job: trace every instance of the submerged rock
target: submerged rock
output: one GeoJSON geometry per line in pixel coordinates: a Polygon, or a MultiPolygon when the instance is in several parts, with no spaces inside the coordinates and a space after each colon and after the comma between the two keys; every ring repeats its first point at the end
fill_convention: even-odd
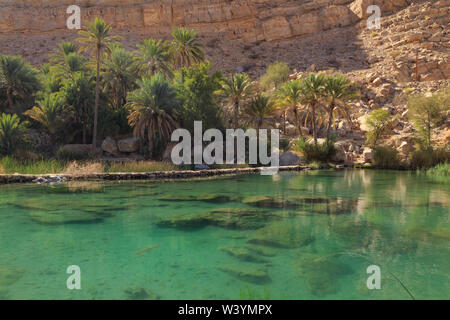
{"type": "Polygon", "coordinates": [[[222,208],[220,209],[215,209],[204,212],[178,215],[161,218],[155,224],[161,227],[186,228],[196,228],[208,226],[215,226],[230,229],[257,229],[263,227],[269,220],[279,218],[267,211],[243,208],[222,208]]]}
{"type": "Polygon", "coordinates": [[[105,216],[96,213],[84,211],[71,211],[57,210],[55,211],[43,211],[33,212],[29,214],[30,218],[34,221],[41,224],[54,225],[81,223],[92,223],[101,222],[105,216]]]}
{"type": "Polygon", "coordinates": [[[342,263],[334,256],[323,256],[318,254],[308,253],[302,253],[294,263],[294,267],[301,277],[305,279],[308,291],[315,295],[320,297],[337,292],[338,288],[337,281],[339,277],[351,273],[352,271],[349,266],[342,263]]]}
{"type": "Polygon", "coordinates": [[[7,266],[1,266],[0,264],[0,286],[8,286],[13,284],[19,280],[23,275],[24,271],[23,269],[7,266]]]}
{"type": "Polygon", "coordinates": [[[249,263],[240,263],[238,264],[227,264],[219,266],[218,269],[240,280],[251,283],[256,284],[266,284],[271,282],[271,279],[267,271],[264,267],[249,263]]]}
{"type": "Polygon", "coordinates": [[[286,223],[273,223],[263,228],[258,230],[257,230],[249,241],[249,243],[263,245],[271,247],[284,248],[296,248],[304,246],[314,241],[314,237],[307,231],[286,223]]]}
{"type": "Polygon", "coordinates": [[[134,286],[130,286],[124,290],[124,292],[128,300],[159,300],[160,296],[152,292],[148,292],[143,288],[134,286]]]}
{"type": "Polygon", "coordinates": [[[232,197],[220,194],[210,194],[194,195],[172,194],[170,195],[166,195],[158,198],[158,200],[163,201],[199,201],[217,203],[223,203],[235,201],[232,197]]]}
{"type": "Polygon", "coordinates": [[[249,244],[243,246],[245,247],[245,248],[256,253],[264,256],[271,257],[276,256],[277,252],[276,250],[268,247],[255,245],[249,244]]]}
{"type": "Polygon", "coordinates": [[[253,251],[252,251],[245,247],[239,246],[230,246],[226,247],[223,247],[219,249],[219,250],[223,251],[236,258],[243,261],[251,262],[264,263],[268,262],[268,260],[260,256],[253,251]]]}

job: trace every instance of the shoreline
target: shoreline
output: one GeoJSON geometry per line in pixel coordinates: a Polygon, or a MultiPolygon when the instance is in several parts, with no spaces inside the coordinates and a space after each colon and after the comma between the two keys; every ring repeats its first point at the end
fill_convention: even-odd
{"type": "MultiPolygon", "coordinates": [[[[144,173],[146,172],[110,173],[97,173],[80,175],[74,174],[0,174],[0,185],[4,184],[25,183],[37,183],[39,179],[44,183],[49,182],[79,181],[100,180],[110,181],[131,180],[170,180],[201,177],[209,177],[229,175],[250,174],[259,174],[264,167],[256,167],[253,168],[212,169],[204,170],[159,171],[144,173]]],[[[314,168],[302,165],[296,165],[294,166],[287,166],[279,167],[279,172],[288,171],[297,171],[314,170],[314,168]]],[[[339,170],[344,169],[344,167],[338,167],[334,170],[339,170]]]]}

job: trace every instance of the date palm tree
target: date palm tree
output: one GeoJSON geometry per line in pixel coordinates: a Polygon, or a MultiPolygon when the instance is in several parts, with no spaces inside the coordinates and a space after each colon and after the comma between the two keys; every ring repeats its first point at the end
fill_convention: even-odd
{"type": "Polygon", "coordinates": [[[314,143],[317,144],[317,119],[320,106],[319,104],[322,98],[324,97],[325,77],[322,73],[310,73],[305,77],[301,79],[301,91],[302,93],[301,98],[302,104],[306,105],[311,116],[312,125],[313,133],[314,143]]]}
{"type": "Polygon", "coordinates": [[[114,46],[109,56],[105,59],[103,76],[104,82],[104,90],[109,93],[109,96],[112,103],[113,107],[117,109],[123,106],[126,102],[127,93],[135,88],[135,83],[137,76],[137,66],[133,58],[133,55],[120,46],[114,46]]]}
{"type": "Polygon", "coordinates": [[[221,90],[219,90],[219,94],[225,97],[233,104],[234,110],[233,123],[234,129],[238,129],[239,110],[241,102],[249,98],[253,92],[254,88],[250,78],[247,74],[243,73],[238,73],[233,75],[230,79],[223,82],[221,90]]]}
{"type": "Polygon", "coordinates": [[[0,56],[0,88],[5,89],[9,108],[12,112],[14,108],[14,98],[16,97],[23,100],[29,96],[34,94],[40,87],[38,76],[38,72],[35,70],[19,56],[0,56]]]}
{"type": "Polygon", "coordinates": [[[170,51],[174,60],[174,63],[177,68],[188,67],[188,66],[202,62],[205,59],[203,50],[203,46],[199,43],[199,39],[196,35],[196,31],[195,30],[182,27],[182,28],[175,27],[172,32],[173,39],[171,43],[171,49],[170,51]]]}
{"type": "Polygon", "coordinates": [[[334,75],[326,77],[325,81],[324,92],[327,103],[326,108],[328,115],[327,138],[328,140],[330,137],[330,132],[333,122],[336,113],[337,114],[346,117],[347,121],[351,124],[350,110],[350,106],[346,104],[346,101],[356,98],[358,96],[358,92],[356,88],[352,83],[345,75],[339,74],[334,74],[334,75]]]}
{"type": "Polygon", "coordinates": [[[0,154],[9,154],[13,152],[17,146],[19,141],[21,140],[21,134],[25,128],[23,123],[20,122],[20,118],[15,114],[6,114],[4,113],[0,115],[0,154]]]}
{"type": "Polygon", "coordinates": [[[127,106],[130,110],[130,114],[128,118],[129,123],[134,129],[134,136],[139,138],[143,141],[148,140],[150,155],[153,151],[153,140],[156,135],[166,140],[170,139],[171,134],[178,126],[178,122],[177,109],[179,104],[174,87],[165,79],[163,75],[157,73],[153,76],[149,78],[143,78],[137,81],[138,89],[129,93],[127,99],[127,106]]]}
{"type": "Polygon", "coordinates": [[[64,100],[62,96],[57,93],[52,94],[47,94],[42,100],[38,101],[36,106],[24,112],[24,116],[25,115],[29,117],[38,122],[46,128],[50,134],[53,143],[55,143],[57,131],[64,125],[63,109],[64,107],[64,100]]]}
{"type": "Polygon", "coordinates": [[[256,128],[258,133],[263,124],[265,119],[273,114],[275,110],[275,104],[270,98],[259,93],[254,98],[253,97],[245,110],[245,114],[251,119],[249,120],[256,124],[256,128]]]}
{"type": "Polygon", "coordinates": [[[85,69],[86,59],[80,55],[76,52],[72,52],[64,56],[64,61],[61,63],[54,66],[54,69],[59,77],[73,77],[76,72],[84,71],[85,69]]]}
{"type": "Polygon", "coordinates": [[[89,23],[87,30],[83,30],[79,31],[80,38],[76,40],[82,44],[79,52],[87,52],[94,55],[96,64],[96,85],[95,94],[94,113],[93,134],[92,147],[95,151],[97,139],[97,131],[98,113],[100,89],[100,68],[102,60],[102,52],[110,52],[113,44],[121,38],[117,36],[110,35],[111,26],[105,23],[105,21],[95,17],[95,20],[89,23]]]}
{"type": "Polygon", "coordinates": [[[165,75],[169,79],[173,78],[172,62],[172,58],[170,54],[170,43],[160,40],[156,41],[155,39],[149,39],[145,39],[142,44],[138,44],[137,56],[137,60],[141,68],[141,72],[145,76],[149,77],[157,73],[161,73],[165,75]]]}
{"type": "MultiPolygon", "coordinates": [[[[285,82],[278,90],[275,95],[276,97],[278,107],[286,110],[290,110],[294,114],[296,123],[300,136],[302,136],[302,131],[300,117],[299,107],[301,106],[302,98],[302,92],[301,81],[298,79],[296,79],[291,81],[285,82]]],[[[286,114],[284,111],[284,118],[286,118],[286,114]]]]}

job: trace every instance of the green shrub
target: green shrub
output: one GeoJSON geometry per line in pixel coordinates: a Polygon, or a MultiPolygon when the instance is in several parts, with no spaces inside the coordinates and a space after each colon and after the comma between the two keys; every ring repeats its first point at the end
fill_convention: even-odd
{"type": "Polygon", "coordinates": [[[442,148],[434,150],[433,149],[423,150],[417,150],[411,153],[410,158],[411,156],[411,167],[414,169],[427,169],[443,163],[450,162],[450,150],[442,148]]]}
{"type": "Polygon", "coordinates": [[[284,153],[288,151],[289,151],[290,147],[291,147],[291,143],[289,139],[283,138],[279,140],[279,149],[284,153]]]}
{"type": "Polygon", "coordinates": [[[309,142],[302,136],[299,140],[295,141],[293,147],[295,151],[300,152],[303,156],[306,162],[310,162],[314,161],[325,162],[330,161],[333,157],[336,154],[337,150],[334,144],[334,140],[330,139],[321,144],[320,143],[316,144],[313,142],[309,142]]]}
{"type": "Polygon", "coordinates": [[[0,115],[0,154],[8,155],[13,153],[23,141],[23,136],[22,134],[25,129],[24,123],[21,123],[19,117],[15,114],[6,114],[4,113],[0,115]]]}
{"type": "Polygon", "coordinates": [[[276,62],[276,63],[269,65],[266,72],[259,80],[261,87],[266,90],[269,90],[277,87],[289,79],[290,72],[290,68],[288,64],[284,62],[276,62]]]}
{"type": "Polygon", "coordinates": [[[398,156],[398,152],[395,148],[379,146],[375,148],[374,157],[374,163],[377,168],[384,169],[398,169],[400,166],[400,162],[398,156]]]}
{"type": "Polygon", "coordinates": [[[374,149],[382,138],[387,132],[389,128],[390,124],[391,116],[389,111],[382,109],[378,109],[371,112],[367,118],[366,123],[369,129],[366,135],[368,145],[374,149]]]}
{"type": "Polygon", "coordinates": [[[435,182],[446,183],[450,182],[450,163],[442,163],[432,168],[428,169],[426,173],[429,178],[435,182]]]}

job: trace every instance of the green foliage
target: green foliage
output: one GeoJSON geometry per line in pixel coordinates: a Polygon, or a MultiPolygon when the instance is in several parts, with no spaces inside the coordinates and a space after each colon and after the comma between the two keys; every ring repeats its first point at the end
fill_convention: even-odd
{"type": "Polygon", "coordinates": [[[299,139],[294,142],[293,149],[303,155],[305,161],[308,162],[316,161],[323,162],[327,162],[331,160],[335,154],[336,154],[337,150],[334,144],[334,140],[332,139],[327,140],[321,144],[319,143],[315,143],[307,141],[304,137],[300,137],[299,139]]]}
{"type": "Polygon", "coordinates": [[[183,127],[189,130],[193,133],[193,129],[194,121],[202,121],[204,130],[211,128],[215,128],[222,129],[223,125],[221,117],[221,111],[220,98],[216,93],[221,86],[221,82],[223,78],[220,72],[215,72],[210,75],[210,63],[205,63],[188,68],[184,68],[176,74],[174,81],[178,98],[181,102],[180,116],[183,121],[183,127]]]}
{"type": "Polygon", "coordinates": [[[279,149],[284,153],[289,151],[291,146],[291,144],[290,140],[285,138],[281,138],[279,141],[279,149]]]}
{"type": "Polygon", "coordinates": [[[254,97],[253,97],[249,103],[244,111],[246,115],[249,119],[249,121],[256,124],[256,129],[258,130],[262,127],[264,120],[269,117],[274,113],[275,109],[274,102],[268,97],[259,93],[254,97]]]}
{"type": "Polygon", "coordinates": [[[400,166],[400,162],[398,156],[398,151],[394,148],[387,147],[381,146],[379,146],[375,148],[374,157],[374,163],[377,168],[384,169],[398,169],[400,166]]]}
{"type": "Polygon", "coordinates": [[[181,28],[175,27],[172,32],[173,39],[171,43],[170,49],[170,53],[174,62],[175,66],[180,68],[184,67],[188,67],[194,64],[200,63],[204,61],[204,54],[203,47],[200,42],[195,30],[190,29],[182,27],[181,28]]]}
{"type": "Polygon", "coordinates": [[[140,73],[144,76],[148,77],[158,73],[164,74],[168,78],[173,78],[172,60],[172,56],[170,54],[170,43],[161,40],[149,39],[145,39],[142,44],[138,44],[137,57],[136,59],[140,68],[140,73]]]}
{"type": "Polygon", "coordinates": [[[134,135],[141,138],[142,141],[148,140],[150,153],[153,153],[153,148],[154,136],[157,135],[166,142],[170,138],[171,134],[178,126],[178,116],[177,111],[179,107],[179,102],[177,98],[175,88],[161,74],[157,74],[149,78],[143,78],[137,81],[138,89],[129,93],[127,100],[127,106],[130,110],[130,114],[128,118],[130,124],[134,129],[134,135]]]}
{"type": "Polygon", "coordinates": [[[447,111],[450,110],[450,92],[448,89],[430,96],[420,95],[410,96],[408,101],[409,113],[409,118],[413,121],[416,132],[417,141],[422,149],[425,150],[432,147],[432,137],[433,129],[445,122],[445,116],[447,111]]]}
{"type": "Polygon", "coordinates": [[[412,152],[410,156],[411,160],[411,167],[414,169],[427,169],[437,165],[445,163],[450,162],[450,151],[446,148],[437,149],[433,150],[434,149],[422,150],[420,149],[412,152]]]}
{"type": "Polygon", "coordinates": [[[45,159],[37,160],[18,160],[15,158],[6,156],[0,159],[0,165],[4,170],[6,174],[12,174],[16,173],[25,174],[55,174],[64,172],[67,163],[56,160],[43,160],[45,159]]]}
{"type": "Polygon", "coordinates": [[[428,169],[426,173],[428,177],[435,181],[440,182],[446,183],[450,181],[450,163],[446,162],[441,164],[440,164],[432,168],[428,169]]]}
{"type": "Polygon", "coordinates": [[[366,123],[369,129],[366,135],[367,142],[374,150],[378,144],[380,140],[387,132],[389,128],[391,117],[389,111],[382,109],[378,109],[371,112],[367,118],[366,123]]]}
{"type": "Polygon", "coordinates": [[[10,112],[18,111],[19,102],[25,102],[34,96],[40,87],[40,83],[38,77],[38,72],[32,68],[29,64],[25,62],[23,58],[19,56],[0,56],[0,89],[5,91],[7,99],[7,103],[10,112]]]}
{"type": "Polygon", "coordinates": [[[274,88],[278,88],[278,87],[289,79],[290,72],[290,68],[288,64],[284,62],[277,62],[268,66],[266,72],[259,80],[260,86],[265,90],[269,90],[274,88]]]}
{"type": "Polygon", "coordinates": [[[23,140],[22,134],[25,128],[24,125],[16,114],[6,114],[2,113],[0,116],[0,154],[4,154],[8,155],[13,153],[16,150],[23,140]]]}

